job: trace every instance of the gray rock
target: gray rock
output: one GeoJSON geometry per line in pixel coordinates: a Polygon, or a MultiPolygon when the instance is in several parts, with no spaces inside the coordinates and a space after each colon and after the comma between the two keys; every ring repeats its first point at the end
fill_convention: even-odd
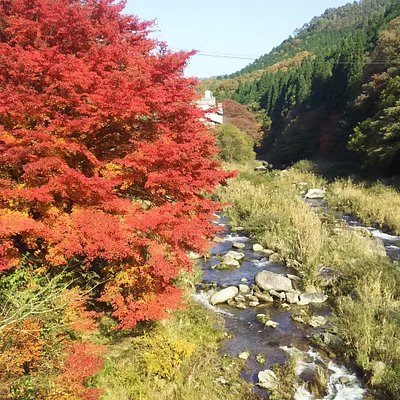
{"type": "Polygon", "coordinates": [[[290,304],[297,304],[299,301],[300,292],[296,291],[289,291],[291,292],[286,292],[286,301],[290,304]]]}
{"type": "Polygon", "coordinates": [[[272,263],[278,263],[282,261],[282,259],[280,255],[277,253],[276,252],[272,253],[269,257],[269,261],[272,263]]]}
{"type": "Polygon", "coordinates": [[[246,351],[239,353],[238,357],[241,359],[246,360],[250,357],[251,353],[249,351],[246,351]]]}
{"type": "Polygon", "coordinates": [[[225,239],[217,236],[215,238],[214,236],[213,242],[216,243],[225,243],[225,239]]]}
{"type": "Polygon", "coordinates": [[[264,290],[288,291],[293,289],[291,280],[285,276],[281,275],[268,271],[261,271],[255,275],[255,282],[257,286],[264,290]]]}
{"type": "Polygon", "coordinates": [[[273,302],[273,297],[268,293],[255,292],[254,295],[260,302],[266,303],[273,302]]]}
{"type": "Polygon", "coordinates": [[[384,242],[379,238],[374,237],[370,239],[369,239],[372,252],[378,256],[383,257],[387,256],[386,255],[386,250],[384,244],[384,242]]]}
{"type": "Polygon", "coordinates": [[[262,252],[264,250],[263,246],[257,243],[255,244],[253,244],[253,251],[258,252],[262,252]]]}
{"type": "Polygon", "coordinates": [[[265,326],[269,327],[276,328],[278,327],[279,323],[271,320],[268,320],[265,324],[265,326]]]}
{"type": "Polygon", "coordinates": [[[248,301],[260,302],[259,301],[259,300],[257,296],[253,295],[247,295],[246,297],[248,301]]]}
{"type": "Polygon", "coordinates": [[[265,257],[270,257],[274,252],[273,250],[267,249],[263,249],[262,252],[263,253],[267,256],[265,257]]]}
{"type": "Polygon", "coordinates": [[[325,195],[325,189],[320,189],[314,188],[308,190],[305,196],[306,199],[324,199],[325,195]]]}
{"type": "Polygon", "coordinates": [[[210,303],[213,305],[224,303],[228,301],[228,300],[232,300],[238,293],[239,291],[237,287],[235,286],[232,286],[225,288],[213,294],[210,299],[210,303]]]}
{"type": "Polygon", "coordinates": [[[223,259],[234,259],[239,261],[243,259],[246,256],[243,253],[234,251],[231,250],[223,256],[223,259]]]}
{"type": "Polygon", "coordinates": [[[235,307],[239,309],[245,309],[247,308],[245,304],[246,303],[240,302],[239,302],[235,304],[235,307]]]}
{"type": "Polygon", "coordinates": [[[321,303],[325,302],[328,298],[329,297],[325,295],[322,293],[315,292],[311,293],[304,293],[300,295],[300,300],[299,304],[302,305],[306,305],[312,303],[321,303]]]}
{"type": "Polygon", "coordinates": [[[244,244],[246,243],[238,242],[234,242],[232,245],[233,248],[240,249],[240,250],[244,249],[246,245],[244,244]]]}
{"type": "Polygon", "coordinates": [[[239,284],[239,292],[243,294],[249,294],[251,290],[249,286],[244,284],[239,284]]]}
{"type": "Polygon", "coordinates": [[[242,279],[241,277],[241,282],[245,282],[243,283],[248,282],[248,279],[244,277],[242,279]]]}
{"type": "Polygon", "coordinates": [[[258,300],[256,303],[256,301],[252,301],[247,304],[251,307],[257,307],[259,304],[258,300]]]}
{"type": "Polygon", "coordinates": [[[244,296],[240,294],[237,296],[235,296],[234,300],[237,302],[245,302],[246,300],[244,296]]]}
{"type": "Polygon", "coordinates": [[[346,376],[343,376],[339,377],[338,381],[339,379],[339,381],[342,385],[346,385],[350,383],[350,378],[346,376]]]}
{"type": "Polygon", "coordinates": [[[270,295],[280,300],[280,301],[284,301],[286,297],[285,293],[283,292],[278,292],[275,290],[270,290],[270,295]]]}
{"type": "Polygon", "coordinates": [[[301,282],[302,280],[299,276],[291,274],[286,274],[287,277],[291,280],[297,282],[301,282]]]}
{"type": "Polygon", "coordinates": [[[256,316],[256,320],[261,323],[264,324],[268,321],[270,320],[268,315],[264,314],[257,314],[256,316]]]}
{"type": "Polygon", "coordinates": [[[328,321],[326,317],[320,316],[311,316],[310,320],[308,321],[308,325],[309,325],[314,328],[316,328],[325,325],[327,322],[328,321]]]}
{"type": "Polygon", "coordinates": [[[275,374],[272,370],[263,370],[258,373],[258,386],[270,390],[274,390],[276,389],[278,385],[277,378],[275,374]]]}

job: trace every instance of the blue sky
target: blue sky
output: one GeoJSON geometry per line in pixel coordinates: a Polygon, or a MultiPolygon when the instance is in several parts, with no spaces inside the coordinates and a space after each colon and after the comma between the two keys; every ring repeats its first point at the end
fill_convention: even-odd
{"type": "MultiPolygon", "coordinates": [[[[174,50],[190,50],[195,49],[203,52],[254,57],[258,57],[270,51],[273,47],[278,45],[298,28],[315,16],[321,14],[328,8],[342,6],[350,1],[347,0],[198,0],[128,0],[125,12],[136,15],[142,19],[157,19],[158,31],[156,37],[164,41],[174,50]]],[[[205,77],[233,73],[252,61],[244,59],[222,58],[197,55],[192,58],[186,72],[187,76],[205,77]]]]}

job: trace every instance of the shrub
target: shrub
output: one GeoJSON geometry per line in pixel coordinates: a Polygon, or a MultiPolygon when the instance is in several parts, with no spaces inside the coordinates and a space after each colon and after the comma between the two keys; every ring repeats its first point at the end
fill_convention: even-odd
{"type": "Polygon", "coordinates": [[[217,128],[217,133],[218,145],[220,149],[219,157],[223,160],[229,162],[237,162],[241,163],[253,160],[255,159],[255,154],[253,150],[253,142],[250,137],[233,125],[229,124],[223,124],[217,128]]]}

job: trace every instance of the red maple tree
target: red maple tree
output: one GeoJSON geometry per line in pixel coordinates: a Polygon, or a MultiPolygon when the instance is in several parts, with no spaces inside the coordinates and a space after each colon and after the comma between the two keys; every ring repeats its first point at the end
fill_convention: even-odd
{"type": "Polygon", "coordinates": [[[34,263],[40,270],[63,268],[71,259],[78,260],[90,270],[95,264],[105,283],[99,300],[111,304],[122,328],[132,328],[139,320],[163,318],[167,309],[176,308],[180,302],[180,290],[173,285],[181,268],[190,268],[186,251],[203,252],[213,231],[210,221],[217,205],[204,197],[204,192],[211,192],[230,175],[221,171],[214,157],[217,151],[212,134],[200,121],[201,113],[194,105],[196,80],[184,78],[183,71],[190,53],[172,53],[167,47],[149,36],[152,24],[123,14],[124,3],[115,4],[112,0],[2,0],[0,4],[0,271],[10,271],[18,267],[23,254],[35,254],[34,263]]]}

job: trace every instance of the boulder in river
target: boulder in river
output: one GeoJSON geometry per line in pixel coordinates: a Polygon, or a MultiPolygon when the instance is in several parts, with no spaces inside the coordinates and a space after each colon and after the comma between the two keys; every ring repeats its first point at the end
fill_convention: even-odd
{"type": "Polygon", "coordinates": [[[240,250],[245,249],[246,246],[245,243],[239,242],[234,242],[232,245],[233,248],[240,249],[240,250]]]}
{"type": "Polygon", "coordinates": [[[296,291],[289,291],[291,292],[286,292],[286,301],[290,304],[297,304],[299,301],[300,292],[296,291]]]}
{"type": "Polygon", "coordinates": [[[311,316],[310,320],[308,321],[308,325],[314,328],[316,328],[325,325],[328,321],[326,317],[322,316],[317,316],[313,315],[315,316],[311,316]]]}
{"type": "Polygon", "coordinates": [[[243,253],[234,251],[230,250],[232,251],[227,252],[223,257],[223,259],[234,259],[239,261],[243,259],[246,256],[243,253]]]}
{"type": "Polygon", "coordinates": [[[300,305],[307,305],[311,303],[321,303],[325,302],[328,298],[328,296],[327,296],[322,293],[317,292],[313,292],[311,293],[304,293],[300,295],[300,305]]]}
{"type": "Polygon", "coordinates": [[[272,263],[278,263],[282,261],[282,259],[280,255],[277,253],[276,252],[272,253],[269,257],[269,261],[272,263]]]}
{"type": "Polygon", "coordinates": [[[264,250],[263,246],[257,243],[253,244],[253,251],[258,252],[262,252],[264,250]]]}
{"type": "Polygon", "coordinates": [[[261,302],[266,303],[273,302],[273,298],[270,294],[266,292],[264,293],[258,292],[254,292],[254,296],[261,302]]]}
{"type": "Polygon", "coordinates": [[[308,190],[305,196],[306,199],[324,199],[325,195],[325,190],[323,189],[313,188],[308,190]]]}
{"type": "Polygon", "coordinates": [[[239,353],[238,357],[241,359],[246,360],[250,357],[251,353],[249,351],[246,351],[239,353]]]}
{"type": "Polygon", "coordinates": [[[285,293],[283,292],[278,292],[275,290],[270,290],[270,295],[280,300],[280,301],[284,301],[286,297],[285,293]]]}
{"type": "Polygon", "coordinates": [[[278,328],[277,327],[279,324],[280,323],[270,320],[268,320],[265,324],[266,327],[278,328]]]}
{"type": "Polygon", "coordinates": [[[224,303],[232,299],[237,295],[239,291],[237,287],[235,286],[232,286],[225,288],[211,295],[210,302],[213,305],[224,303]]]}
{"type": "Polygon", "coordinates": [[[269,271],[261,271],[255,275],[255,284],[263,290],[290,291],[293,289],[291,280],[285,276],[269,271]]]}
{"type": "Polygon", "coordinates": [[[277,378],[275,374],[272,370],[263,370],[258,373],[258,385],[263,388],[270,390],[274,390],[277,388],[278,384],[277,378]]]}
{"type": "Polygon", "coordinates": [[[384,243],[381,238],[372,237],[374,238],[369,239],[372,252],[376,255],[381,257],[385,257],[386,255],[386,251],[384,243]]]}
{"type": "Polygon", "coordinates": [[[249,286],[245,284],[239,284],[238,289],[239,287],[239,292],[242,294],[249,294],[251,290],[249,286]]]}

